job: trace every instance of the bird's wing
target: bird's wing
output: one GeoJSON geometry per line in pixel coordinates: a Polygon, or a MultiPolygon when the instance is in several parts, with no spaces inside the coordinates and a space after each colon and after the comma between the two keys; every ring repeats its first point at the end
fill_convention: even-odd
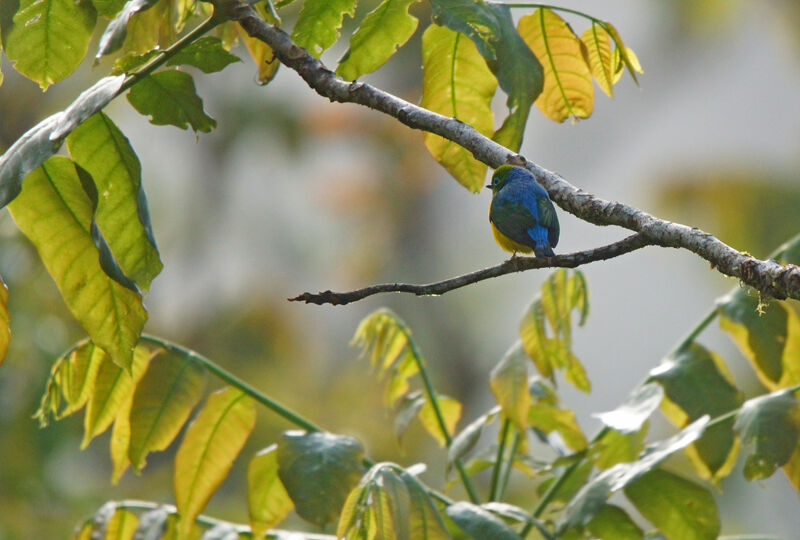
{"type": "Polygon", "coordinates": [[[520,244],[535,248],[533,240],[527,233],[529,229],[537,225],[537,219],[523,203],[507,199],[504,197],[496,196],[490,208],[490,220],[499,231],[512,240],[520,244]]]}
{"type": "Polygon", "coordinates": [[[558,244],[560,232],[560,228],[555,209],[551,200],[546,197],[541,197],[537,200],[539,219],[539,223],[548,230],[548,240],[551,247],[554,247],[558,244]]]}

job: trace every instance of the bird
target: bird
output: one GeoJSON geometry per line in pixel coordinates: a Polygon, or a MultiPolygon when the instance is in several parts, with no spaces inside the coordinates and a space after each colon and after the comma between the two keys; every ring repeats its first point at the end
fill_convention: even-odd
{"type": "Polygon", "coordinates": [[[495,240],[503,249],[512,253],[512,259],[519,253],[534,253],[536,257],[550,257],[555,255],[553,249],[558,243],[560,231],[556,212],[546,190],[538,184],[533,174],[523,167],[507,165],[501,165],[494,173],[490,184],[485,187],[492,189],[492,200],[489,211],[489,219],[495,240]]]}

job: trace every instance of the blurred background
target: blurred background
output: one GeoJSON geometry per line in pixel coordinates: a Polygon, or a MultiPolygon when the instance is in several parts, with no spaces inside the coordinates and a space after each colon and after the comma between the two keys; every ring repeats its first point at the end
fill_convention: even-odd
{"type": "MultiPolygon", "coordinates": [[[[391,306],[410,326],[431,368],[437,389],[465,403],[461,427],[492,404],[487,374],[517,337],[518,320],[548,272],[531,272],[490,280],[431,299],[386,294],[343,307],[308,306],[284,300],[304,291],[347,290],[383,281],[431,282],[499,263],[508,256],[493,241],[486,217],[490,194],[469,195],[436,164],[423,147],[422,136],[391,119],[355,105],[332,104],[311,92],[294,72],[282,68],[269,86],[257,86],[254,66],[240,45],[233,51],[244,59],[219,74],[195,77],[198,91],[219,128],[199,136],[170,127],[152,127],[121,98],[106,110],[131,141],[140,158],[155,231],[165,269],[154,282],[146,302],[151,317],[145,330],[194,348],[330,431],[357,436],[373,458],[407,465],[424,460],[431,464],[424,479],[441,487],[443,454],[418,426],[412,427],[399,446],[381,402],[381,386],[348,343],[359,320],[379,306],[391,306]]],[[[578,123],[553,124],[533,109],[521,153],[600,197],[619,200],[668,219],[705,229],[736,248],[762,257],[800,230],[800,106],[800,7],[794,1],[564,1],[557,3],[612,21],[645,68],[638,88],[626,75],[611,100],[597,90],[594,115],[578,123]]],[[[40,430],[32,418],[53,360],[83,334],[70,317],[36,255],[4,210],[0,216],[0,273],[10,286],[12,347],[0,371],[0,539],[64,538],[107,499],[135,497],[170,503],[173,448],[152,457],[141,477],[128,472],[118,486],[111,486],[107,433],[80,452],[81,414],[40,430]]],[[[558,386],[564,407],[573,408],[589,436],[599,425],[590,413],[614,408],[726,291],[738,285],[689,252],[652,248],[583,268],[590,288],[591,311],[587,324],[574,332],[574,347],[594,386],[587,396],[564,384],[558,386]]],[[[715,490],[725,534],[758,532],[796,539],[798,498],[780,471],[764,482],[748,484],[738,469],[715,490]]],[[[43,94],[3,61],[4,85],[0,91],[0,151],[43,117],[62,109],[85,87],[108,71],[107,61],[93,68],[89,59],[77,74],[43,94]]],[[[257,426],[234,469],[205,513],[234,521],[246,522],[245,459],[292,426],[261,409],[257,426]]],[[[414,103],[421,98],[420,31],[382,70],[364,79],[414,103]]],[[[623,238],[625,230],[588,225],[561,211],[561,253],[584,249],[623,238]]],[[[723,356],[748,398],[763,391],[728,338],[714,325],[699,340],[723,356]]],[[[514,502],[531,507],[530,483],[512,483],[514,502]]],[[[344,39],[322,57],[332,67],[348,45],[344,39]]],[[[424,29],[430,19],[427,3],[411,7],[424,29]]],[[[671,432],[663,420],[651,427],[651,438],[671,432]]],[[[667,463],[674,470],[689,470],[680,455],[667,463]]],[[[378,3],[362,0],[355,21],[378,3]]],[[[584,20],[568,18],[578,35],[588,26],[584,20]]],[[[505,97],[497,94],[496,117],[503,118],[505,97]]],[[[295,5],[286,14],[287,26],[293,24],[295,5]]],[[[356,23],[348,19],[343,33],[350,34],[356,23]]]]}

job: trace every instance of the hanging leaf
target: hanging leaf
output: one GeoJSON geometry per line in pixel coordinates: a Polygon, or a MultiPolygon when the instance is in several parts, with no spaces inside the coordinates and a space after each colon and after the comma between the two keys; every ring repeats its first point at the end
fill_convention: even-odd
{"type": "Polygon", "coordinates": [[[485,414],[480,416],[464,428],[463,430],[453,437],[451,445],[448,450],[447,463],[447,467],[448,471],[456,461],[461,459],[474,448],[483,430],[483,427],[493,421],[501,410],[498,406],[485,414]]]}
{"type": "Polygon", "coordinates": [[[180,51],[169,59],[166,65],[171,66],[186,65],[190,65],[199,69],[205,73],[214,73],[220,71],[230,64],[241,61],[241,59],[227,51],[223,46],[221,40],[216,37],[205,36],[199,39],[180,51]]]}
{"type": "Polygon", "coordinates": [[[306,49],[312,56],[319,58],[322,53],[336,42],[340,35],[339,31],[345,15],[354,16],[357,0],[306,0],[301,10],[291,36],[295,44],[306,49]]]}
{"type": "Polygon", "coordinates": [[[519,430],[523,431],[527,428],[528,420],[528,412],[532,402],[529,390],[529,364],[521,343],[517,341],[498,364],[491,371],[489,385],[504,414],[516,425],[519,430]]]}
{"type": "Polygon", "coordinates": [[[462,33],[472,40],[496,77],[500,86],[508,96],[507,103],[509,114],[501,127],[494,135],[494,140],[513,151],[518,151],[522,141],[524,130],[531,106],[542,90],[544,76],[541,64],[516,31],[508,6],[487,3],[482,0],[431,0],[433,22],[462,33]]]}
{"type": "Polygon", "coordinates": [[[521,17],[518,26],[519,33],[540,61],[544,71],[544,86],[535,103],[542,113],[553,121],[562,122],[570,116],[575,120],[589,117],[593,111],[594,91],[590,70],[585,58],[586,52],[585,46],[562,18],[549,9],[540,8],[530,14],[521,17]]]}
{"type": "Polygon", "coordinates": [[[308,433],[297,431],[289,431],[282,435],[278,443],[277,459],[279,467],[278,472],[280,479],[295,505],[298,515],[312,523],[322,526],[337,520],[347,497],[351,490],[357,485],[362,474],[363,447],[358,441],[350,437],[318,432],[308,433]]]}
{"type": "Polygon", "coordinates": [[[593,76],[598,85],[609,97],[613,97],[613,80],[614,72],[612,63],[613,61],[613,56],[611,52],[611,40],[607,31],[600,25],[593,21],[591,25],[581,36],[581,40],[586,48],[587,58],[593,76]]]}
{"type": "Polygon", "coordinates": [[[720,523],[716,503],[708,490],[696,484],[662,469],[656,469],[645,474],[625,487],[625,495],[642,515],[655,525],[664,536],[671,540],[715,540],[720,532],[720,523]]]}
{"type": "Polygon", "coordinates": [[[739,433],[744,445],[752,445],[752,451],[747,457],[744,468],[744,476],[749,480],[766,478],[772,475],[777,468],[786,464],[798,446],[798,437],[800,433],[800,411],[797,400],[793,392],[783,390],[746,401],[737,415],[734,428],[739,433]]]}
{"type": "Polygon", "coordinates": [[[113,515],[106,525],[105,530],[104,540],[132,540],[137,529],[139,520],[138,516],[129,510],[120,508],[113,515]]]}
{"type": "Polygon", "coordinates": [[[122,367],[129,367],[133,351],[146,317],[140,294],[122,285],[109,276],[101,261],[102,252],[95,244],[98,239],[92,230],[92,203],[87,194],[73,162],[66,158],[55,155],[28,176],[21,193],[9,207],[15,221],[22,232],[30,239],[57,285],[69,309],[95,343],[109,353],[113,361],[122,367]]]}
{"type": "Polygon", "coordinates": [[[449,439],[454,434],[456,426],[461,415],[462,405],[455,399],[447,396],[437,395],[436,399],[447,432],[447,436],[443,433],[441,425],[438,419],[431,401],[427,398],[419,411],[418,416],[423,426],[441,447],[446,447],[449,439]]]}
{"type": "MultiPolygon", "coordinates": [[[[444,27],[432,25],[424,33],[422,39],[423,71],[423,86],[421,106],[434,112],[458,119],[470,125],[483,135],[490,137],[494,124],[491,101],[496,91],[497,82],[473,42],[464,35],[444,27]]],[[[483,187],[488,166],[475,159],[470,152],[461,146],[438,135],[426,131],[424,138],[426,146],[433,157],[460,183],[472,192],[479,192],[483,187]]]]}
{"type": "Polygon", "coordinates": [[[487,510],[476,505],[462,501],[450,505],[445,508],[446,513],[458,526],[464,532],[470,537],[476,540],[521,540],[521,536],[502,520],[487,510]]]}
{"type": "Polygon", "coordinates": [[[350,40],[349,48],[340,61],[336,71],[338,75],[347,80],[355,80],[365,74],[373,72],[385,63],[401,46],[405,44],[417,28],[418,19],[408,13],[409,7],[420,0],[384,0],[381,4],[365,16],[358,28],[353,34],[350,40]]]}
{"type": "Polygon", "coordinates": [[[202,410],[188,428],[175,458],[174,477],[174,493],[176,506],[180,515],[179,532],[184,535],[190,531],[196,517],[203,509],[212,495],[226,477],[234,461],[255,425],[256,414],[253,400],[238,389],[231,387],[227,387],[210,395],[202,410]]]}
{"type": "Polygon", "coordinates": [[[100,111],[81,124],[66,138],[67,148],[75,162],[90,173],[99,194],[95,219],[123,272],[145,290],[149,287],[151,281],[163,268],[155,243],[145,194],[141,184],[141,165],[128,140],[110,119],[100,111]]]}
{"type": "Polygon", "coordinates": [[[281,522],[292,509],[294,505],[278,475],[277,445],[271,445],[261,451],[252,458],[248,467],[247,477],[248,481],[248,498],[249,520],[251,529],[257,538],[263,537],[269,529],[281,522]]]}
{"type": "Polygon", "coordinates": [[[182,129],[187,129],[190,125],[195,132],[210,132],[216,125],[216,121],[205,114],[201,98],[197,95],[192,77],[188,74],[174,69],[169,69],[146,76],[133,86],[127,96],[129,101],[138,112],[145,116],[150,116],[150,122],[155,125],[173,125],[182,129]]]}
{"type": "Polygon", "coordinates": [[[394,422],[395,434],[400,442],[411,423],[417,416],[422,407],[425,403],[426,399],[421,392],[414,392],[404,395],[395,411],[395,417],[394,422]]]}
{"type": "MultiPolygon", "coordinates": [[[[623,65],[627,68],[629,73],[635,82],[638,84],[636,73],[643,73],[641,66],[633,50],[625,46],[620,35],[614,26],[608,22],[601,23],[607,31],[614,42],[616,48],[614,52],[620,71],[623,65]]],[[[612,66],[612,72],[617,72],[617,66],[612,66]]],[[[616,76],[614,82],[615,84],[620,76],[616,76]]]]}
{"type": "MultiPolygon", "coordinates": [[[[738,408],[743,402],[743,394],[732,384],[730,375],[720,357],[696,343],[691,343],[666,359],[650,373],[650,380],[660,383],[663,387],[666,397],[662,407],[669,420],[680,428],[704,415],[716,417],[738,408]]],[[[733,418],[707,429],[699,441],[687,449],[687,453],[702,478],[711,478],[716,481],[729,474],[735,462],[738,447],[733,430],[733,418]]]]}
{"type": "Polygon", "coordinates": [[[280,65],[280,62],[275,55],[271,47],[262,41],[251,37],[237,24],[239,36],[257,67],[257,82],[261,85],[266,85],[274,78],[280,65]]]}
{"type": "Polygon", "coordinates": [[[663,387],[657,384],[649,383],[636,388],[623,404],[613,411],[592,414],[607,426],[621,433],[630,433],[639,431],[641,427],[658,407],[664,395],[663,387]]]}
{"type": "Polygon", "coordinates": [[[15,69],[30,79],[37,82],[44,91],[52,84],[64,79],[76,69],[86,55],[96,19],[95,9],[90,2],[76,2],[72,0],[21,0],[19,8],[13,18],[13,25],[5,38],[5,52],[9,59],[13,61],[15,69]]]}
{"type": "Polygon", "coordinates": [[[67,416],[81,409],[87,402],[93,391],[99,367],[107,356],[101,349],[88,340],[83,340],[77,344],[64,356],[58,359],[53,365],[47,385],[47,389],[42,399],[42,405],[35,415],[39,419],[43,426],[47,423],[46,415],[51,415],[57,420],[67,416]],[[63,396],[66,406],[60,411],[60,396],[63,396]]]}
{"type": "Polygon", "coordinates": [[[96,57],[98,59],[104,56],[112,53],[119,49],[123,44],[127,35],[127,26],[129,21],[134,14],[147,10],[156,4],[159,0],[129,0],[122,9],[108,25],[101,36],[96,57]]]}
{"type": "Polygon", "coordinates": [[[529,409],[528,420],[529,425],[546,434],[557,432],[561,437],[568,447],[575,451],[579,451],[586,448],[587,442],[585,436],[577,423],[574,412],[569,410],[563,410],[542,402],[538,402],[531,405],[529,409]]]}
{"type": "Polygon", "coordinates": [[[206,373],[203,367],[189,356],[178,357],[168,353],[161,353],[152,360],[146,374],[136,387],[130,414],[130,430],[129,459],[138,473],[145,466],[147,453],[164,450],[176,437],[203,393],[206,373]]]}

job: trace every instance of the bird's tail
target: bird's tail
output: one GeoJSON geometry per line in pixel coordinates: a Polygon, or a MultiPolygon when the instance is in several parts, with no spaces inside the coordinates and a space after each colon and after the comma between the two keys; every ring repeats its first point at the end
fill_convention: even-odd
{"type": "Polygon", "coordinates": [[[537,246],[534,250],[536,257],[551,257],[556,255],[549,245],[537,246]]]}

